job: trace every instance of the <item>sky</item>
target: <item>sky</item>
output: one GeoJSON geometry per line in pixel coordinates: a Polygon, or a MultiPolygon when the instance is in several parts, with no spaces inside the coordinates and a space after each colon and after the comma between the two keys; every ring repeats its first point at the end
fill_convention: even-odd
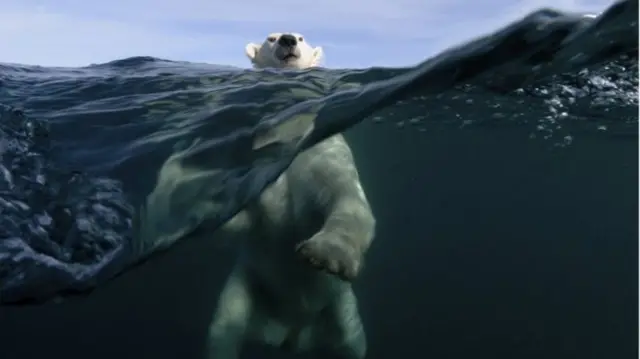
{"type": "Polygon", "coordinates": [[[491,32],[539,8],[550,7],[562,10],[598,13],[611,4],[613,0],[314,0],[50,0],[0,0],[0,62],[47,66],[82,66],[135,56],[151,56],[173,60],[199,62],[242,67],[251,67],[243,49],[248,42],[262,42],[270,32],[300,32],[312,46],[323,46],[326,68],[359,68],[373,66],[400,66],[413,65],[447,48],[491,32]]]}

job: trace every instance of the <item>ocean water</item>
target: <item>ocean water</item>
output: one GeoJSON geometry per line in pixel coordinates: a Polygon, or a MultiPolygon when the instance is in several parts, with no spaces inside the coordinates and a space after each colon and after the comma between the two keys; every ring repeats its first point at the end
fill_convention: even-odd
{"type": "MultiPolygon", "coordinates": [[[[638,144],[638,1],[620,1],[598,16],[543,9],[491,33],[449,49],[411,68],[319,69],[300,71],[250,70],[145,57],[130,58],[79,68],[56,68],[0,64],[0,303],[7,305],[73,301],[90,294],[163,252],[172,252],[177,243],[189,240],[194,231],[215,229],[257,195],[286,168],[296,154],[335,133],[346,131],[359,163],[363,161],[369,176],[390,176],[371,169],[376,160],[358,150],[367,139],[350,134],[361,126],[377,127],[396,134],[378,138],[380,150],[412,158],[416,173],[422,171],[421,154],[412,153],[396,133],[411,133],[413,140],[438,142],[438,131],[460,133],[460,138],[499,137],[510,130],[509,141],[524,142],[550,149],[548,156],[565,156],[588,139],[638,144]]],[[[529,352],[503,352],[504,357],[538,357],[529,342],[529,352]]],[[[638,242],[627,235],[629,227],[619,228],[625,241],[638,242]]],[[[441,162],[453,157],[454,149],[440,154],[441,162]]],[[[383,208],[374,201],[374,212],[387,213],[383,208]]],[[[546,160],[532,157],[521,161],[541,162],[546,160]]],[[[10,351],[17,359],[31,356],[10,351]]],[[[390,219],[378,215],[381,227],[390,219]]],[[[463,354],[439,355],[456,359],[463,354]]],[[[460,227],[472,220],[461,218],[460,227]]],[[[601,352],[589,351],[595,359],[601,352]]],[[[375,351],[372,357],[387,357],[375,351]]]]}

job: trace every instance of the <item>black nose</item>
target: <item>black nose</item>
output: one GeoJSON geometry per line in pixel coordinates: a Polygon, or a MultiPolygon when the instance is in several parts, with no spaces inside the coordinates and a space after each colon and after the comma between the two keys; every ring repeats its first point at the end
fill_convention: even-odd
{"type": "Polygon", "coordinates": [[[280,45],[286,47],[292,47],[297,45],[297,38],[292,35],[288,34],[284,34],[279,38],[278,43],[280,45]]]}

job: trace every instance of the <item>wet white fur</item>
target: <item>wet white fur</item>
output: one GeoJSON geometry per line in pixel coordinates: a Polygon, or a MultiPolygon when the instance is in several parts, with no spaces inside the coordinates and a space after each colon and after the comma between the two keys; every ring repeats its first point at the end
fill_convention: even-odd
{"type": "Polygon", "coordinates": [[[245,48],[245,53],[255,68],[283,68],[302,69],[320,66],[324,56],[322,47],[312,47],[300,33],[289,33],[299,39],[302,37],[303,41],[298,41],[297,47],[300,51],[300,57],[294,61],[284,62],[278,59],[275,55],[275,49],[279,46],[277,40],[285,33],[272,33],[267,36],[262,44],[252,43],[247,44],[245,48]],[[270,38],[276,39],[272,42],[268,40],[270,38]]]}
{"type": "MultiPolygon", "coordinates": [[[[280,347],[285,341],[290,340],[290,349],[297,352],[322,348],[331,350],[336,356],[346,359],[363,359],[366,351],[366,339],[358,311],[357,300],[350,283],[315,269],[300,258],[295,251],[296,244],[320,234],[335,236],[351,243],[356,257],[362,258],[374,237],[375,219],[361,185],[351,150],[342,135],[335,135],[298,155],[289,168],[260,197],[212,235],[237,242],[240,247],[238,260],[220,296],[209,333],[209,354],[212,359],[238,359],[242,344],[247,341],[258,341],[280,347]]],[[[262,66],[267,55],[257,55],[250,58],[262,66]]],[[[307,57],[307,64],[316,61],[311,57],[307,57]]]]}

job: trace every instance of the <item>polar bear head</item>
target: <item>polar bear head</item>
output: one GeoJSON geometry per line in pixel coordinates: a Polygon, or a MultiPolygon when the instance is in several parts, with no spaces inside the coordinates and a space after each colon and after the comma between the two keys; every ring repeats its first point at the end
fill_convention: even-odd
{"type": "Polygon", "coordinates": [[[323,51],[321,47],[313,47],[307,43],[305,39],[301,34],[295,33],[271,33],[262,44],[249,43],[245,48],[247,57],[248,56],[255,68],[265,68],[269,67],[276,68],[303,69],[318,66],[323,56],[323,51]]]}

